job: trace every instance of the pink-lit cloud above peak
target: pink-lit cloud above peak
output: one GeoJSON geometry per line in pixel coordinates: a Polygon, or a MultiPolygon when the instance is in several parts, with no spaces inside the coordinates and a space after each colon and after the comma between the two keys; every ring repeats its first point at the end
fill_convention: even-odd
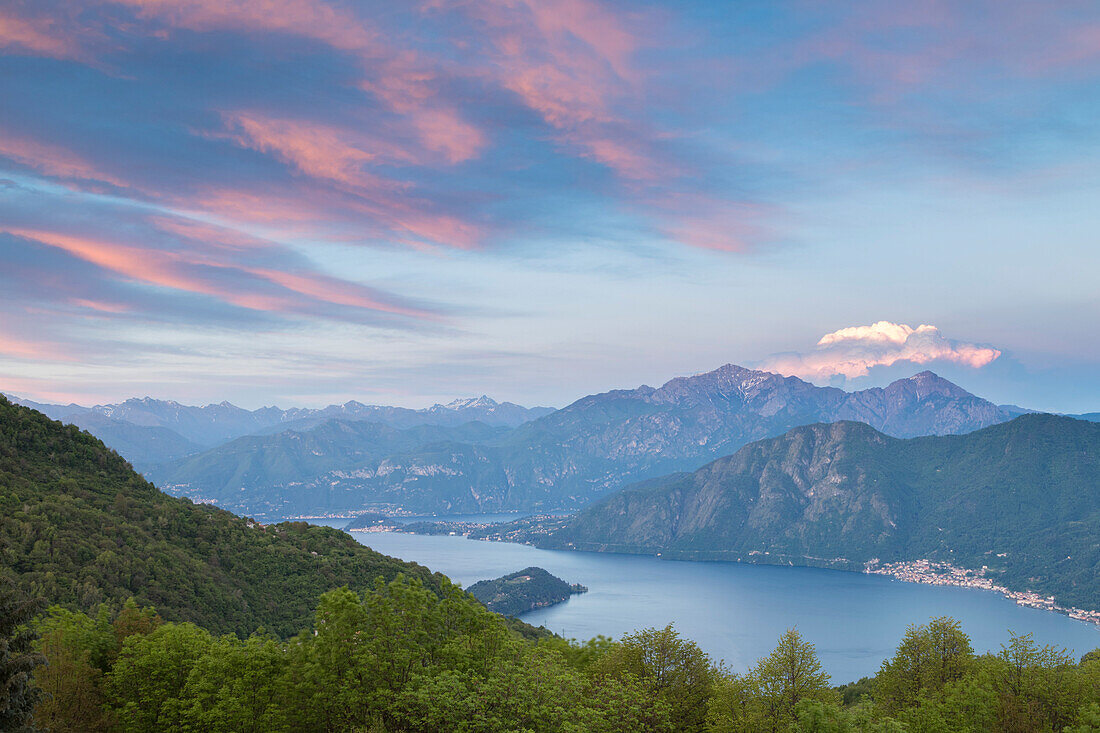
{"type": "Polygon", "coordinates": [[[879,321],[869,325],[846,327],[824,335],[809,352],[775,355],[764,362],[760,367],[788,376],[796,376],[812,380],[827,380],[835,375],[849,378],[866,377],[871,369],[881,366],[887,367],[906,362],[917,367],[939,362],[979,369],[988,365],[1000,357],[1002,352],[991,347],[949,339],[935,326],[923,324],[914,328],[906,324],[879,321]]]}

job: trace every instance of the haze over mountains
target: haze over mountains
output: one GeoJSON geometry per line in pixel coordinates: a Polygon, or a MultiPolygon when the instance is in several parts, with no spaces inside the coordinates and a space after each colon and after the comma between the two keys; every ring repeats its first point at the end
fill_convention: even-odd
{"type": "Polygon", "coordinates": [[[849,393],[836,388],[819,387],[795,378],[728,365],[707,373],[673,379],[659,388],[646,386],[587,396],[560,410],[539,416],[538,411],[481,400],[419,411],[361,406],[356,403],[310,412],[265,410],[250,412],[222,405],[199,408],[132,400],[109,411],[109,416],[140,416],[147,426],[173,426],[199,438],[196,416],[205,417],[225,434],[254,427],[252,436],[240,437],[198,454],[143,466],[148,477],[167,490],[259,516],[334,513],[365,509],[449,512],[578,508],[626,484],[675,471],[692,470],[751,441],[780,434],[798,425],[839,420],[859,420],[894,436],[963,433],[1010,419],[1016,412],[988,402],[927,371],[882,387],[849,393]],[[496,430],[460,426],[467,420],[498,424],[496,430]],[[439,430],[411,430],[434,422],[439,430]]]}
{"type": "Polygon", "coordinates": [[[457,400],[423,409],[370,405],[352,401],[319,409],[266,407],[251,411],[226,402],[198,407],[146,397],[129,399],[121,403],[90,407],[39,403],[10,396],[12,401],[35,409],[53,419],[77,425],[93,433],[141,469],[195,453],[245,435],[307,429],[334,418],[371,421],[399,428],[427,425],[455,426],[478,420],[488,425],[513,427],[553,411],[547,407],[526,408],[509,402],[499,403],[486,396],[457,400]]]}

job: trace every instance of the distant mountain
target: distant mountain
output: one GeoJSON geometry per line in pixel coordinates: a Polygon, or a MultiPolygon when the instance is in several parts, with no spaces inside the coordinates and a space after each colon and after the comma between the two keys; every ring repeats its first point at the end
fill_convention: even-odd
{"type": "MultiPolygon", "coordinates": [[[[282,410],[271,406],[250,411],[225,402],[203,406],[190,406],[169,400],[159,400],[148,397],[129,399],[121,403],[88,407],[76,405],[50,405],[12,397],[13,402],[36,409],[52,419],[78,424],[92,416],[139,427],[168,429],[200,447],[209,447],[280,422],[284,422],[305,416],[310,410],[282,410]]],[[[97,426],[106,424],[100,420],[89,424],[97,426]]]]}
{"type": "Polygon", "coordinates": [[[83,407],[74,404],[66,405],[53,405],[12,398],[12,402],[37,410],[52,419],[77,426],[96,436],[110,448],[129,460],[139,472],[166,461],[171,461],[200,452],[205,447],[166,427],[144,425],[113,418],[100,409],[83,407]]]}
{"type": "Polygon", "coordinates": [[[398,507],[423,512],[463,512],[578,508],[630,482],[679,470],[692,470],[753,440],[779,435],[797,425],[857,419],[894,436],[962,433],[1011,419],[1008,412],[927,371],[882,388],[849,393],[839,389],[815,386],[799,379],[729,365],[708,373],[674,379],[658,389],[646,386],[589,396],[509,432],[474,440],[450,439],[389,454],[373,447],[359,466],[344,465],[312,475],[294,474],[295,479],[272,477],[267,485],[239,481],[233,461],[223,462],[218,453],[197,455],[189,464],[204,467],[200,473],[180,473],[177,464],[151,474],[171,490],[231,500],[230,506],[258,514],[281,502],[282,511],[301,514],[398,507]]]}
{"type": "MultiPolygon", "coordinates": [[[[1025,414],[1032,414],[1040,411],[1011,404],[998,405],[1004,411],[1014,417],[1025,414]]],[[[1070,417],[1075,417],[1077,416],[1070,415],[1070,417]]]]}
{"type": "Polygon", "coordinates": [[[111,418],[96,412],[87,412],[63,420],[81,428],[96,436],[110,448],[126,458],[140,472],[167,460],[175,460],[200,452],[202,447],[166,427],[144,426],[111,418]]]}
{"type": "Polygon", "coordinates": [[[503,444],[514,485],[535,487],[535,494],[544,493],[546,506],[576,507],[629,482],[678,470],[690,470],[756,439],[778,435],[798,425],[841,420],[861,421],[896,437],[963,433],[1008,420],[1013,417],[1000,408],[927,371],[883,387],[848,393],[836,388],[816,386],[797,378],[727,365],[711,372],[673,379],[658,389],[646,386],[585,397],[563,409],[516,429],[503,444]]]}
{"type": "Polygon", "coordinates": [[[252,434],[270,434],[287,430],[306,430],[334,418],[381,423],[395,428],[402,429],[423,425],[434,425],[455,427],[472,422],[480,422],[490,426],[511,428],[553,412],[553,408],[543,407],[528,408],[509,402],[499,403],[485,395],[480,397],[455,400],[445,405],[436,404],[428,408],[418,409],[371,405],[367,405],[354,401],[310,411],[305,414],[295,414],[287,419],[252,432],[252,434]]]}
{"type": "Polygon", "coordinates": [[[1100,425],[1059,416],[1032,414],[965,435],[902,440],[890,437],[862,423],[844,422],[798,427],[777,438],[755,442],[696,471],[654,479],[617,493],[566,521],[550,535],[531,531],[529,539],[544,547],[638,553],[662,553],[667,557],[860,568],[864,562],[933,559],[975,569],[988,565],[997,581],[1013,589],[1033,588],[1071,604],[1100,608],[1100,425]]]}
{"type": "Polygon", "coordinates": [[[1100,412],[1092,412],[1094,413],[1089,413],[1074,415],[1069,415],[1074,418],[1093,422],[1100,422],[1100,412]]]}
{"type": "Polygon", "coordinates": [[[440,580],[423,567],[377,554],[339,530],[294,523],[264,526],[211,506],[203,506],[166,495],[137,475],[124,461],[95,438],[0,396],[0,585],[9,584],[50,603],[88,610],[103,601],[117,608],[131,596],[142,606],[153,605],[165,619],[195,622],[216,632],[248,634],[261,627],[287,637],[308,625],[319,594],[346,584],[360,591],[373,586],[378,577],[391,579],[401,572],[438,590],[440,580]]]}
{"type": "Polygon", "coordinates": [[[335,418],[376,422],[402,429],[422,425],[457,426],[475,421],[494,426],[514,427],[552,412],[552,408],[541,407],[527,408],[508,402],[498,403],[485,395],[417,410],[407,408],[367,405],[354,401],[318,409],[266,407],[250,411],[226,402],[198,407],[149,398],[133,398],[117,404],[84,407],[76,404],[56,405],[11,398],[14,402],[33,408],[54,419],[78,425],[97,436],[144,472],[157,465],[170,462],[246,435],[278,433],[289,429],[306,430],[335,418]]]}
{"type": "Polygon", "coordinates": [[[149,471],[148,477],[172,493],[257,516],[282,516],[322,511],[355,509],[362,505],[362,486],[372,485],[376,501],[396,508],[405,505],[429,511],[436,507],[417,503],[419,480],[442,481],[455,470],[444,467],[420,471],[416,466],[406,466],[400,456],[413,452],[430,455],[437,450],[448,452],[503,435],[508,429],[477,422],[458,426],[422,425],[401,429],[380,423],[331,418],[316,427],[303,431],[289,430],[273,435],[245,436],[218,447],[149,471]]]}

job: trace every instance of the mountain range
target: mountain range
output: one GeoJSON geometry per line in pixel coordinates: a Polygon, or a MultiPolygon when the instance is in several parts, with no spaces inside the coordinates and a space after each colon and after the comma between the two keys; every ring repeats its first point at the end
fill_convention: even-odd
{"type": "Polygon", "coordinates": [[[432,478],[437,483],[473,473],[469,468],[461,474],[438,459],[430,466],[411,465],[407,456],[451,455],[467,447],[506,434],[509,429],[473,422],[458,426],[422,425],[401,429],[375,422],[330,419],[315,427],[303,431],[289,430],[271,435],[244,436],[214,449],[148,470],[146,475],[164,489],[175,494],[236,509],[255,516],[284,517],[355,509],[363,506],[363,484],[371,483],[377,486],[372,498],[376,509],[402,509],[406,495],[399,488],[420,478],[432,478]]]}
{"type": "Polygon", "coordinates": [[[249,410],[224,402],[199,407],[149,398],[132,398],[120,403],[90,407],[41,403],[9,396],[13,402],[36,409],[52,419],[76,425],[94,434],[142,470],[200,452],[246,435],[278,433],[287,430],[306,430],[333,419],[376,422],[397,428],[408,428],[420,425],[456,426],[476,420],[492,426],[514,427],[551,412],[553,408],[541,407],[528,408],[508,402],[499,403],[486,396],[457,400],[423,409],[368,405],[355,401],[316,409],[267,407],[249,410]]]}
{"type": "Polygon", "coordinates": [[[380,428],[356,431],[341,418],[302,431],[239,439],[194,456],[152,468],[146,475],[170,491],[217,502],[226,508],[262,515],[339,513],[364,509],[446,513],[509,510],[568,510],[581,507],[628,483],[677,471],[693,470],[752,441],[781,434],[798,425],[841,420],[861,421],[895,437],[964,433],[1011,419],[1018,413],[978,397],[928,371],[883,387],[853,392],[811,384],[796,378],[729,365],[710,372],[673,379],[658,388],[646,386],[587,396],[566,407],[502,432],[465,429],[388,438],[380,428]],[[311,445],[308,461],[290,457],[311,445]]]}
{"type": "Polygon", "coordinates": [[[518,538],[542,547],[653,554],[686,559],[747,561],[860,569],[864,563],[931,559],[973,569],[985,566],[996,582],[1018,590],[1028,588],[1058,596],[1060,602],[1100,608],[1100,424],[1047,414],[1031,414],[964,435],[895,439],[865,424],[847,421],[798,427],[779,437],[752,443],[695,471],[668,475],[629,487],[567,519],[525,528],[518,538]]]}

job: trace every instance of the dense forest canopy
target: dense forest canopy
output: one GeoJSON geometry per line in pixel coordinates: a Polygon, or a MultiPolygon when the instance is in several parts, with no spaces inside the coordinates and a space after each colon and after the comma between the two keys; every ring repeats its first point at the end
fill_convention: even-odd
{"type": "Polygon", "coordinates": [[[671,628],[645,629],[615,641],[599,638],[581,644],[554,637],[526,640],[465,593],[445,582],[437,593],[403,576],[359,594],[342,587],[322,595],[310,625],[295,637],[216,635],[191,623],[164,622],[154,611],[129,603],[116,613],[102,607],[85,614],[56,606],[32,626],[48,664],[37,669],[33,724],[50,731],[353,731],[433,733],[437,731],[590,733],[626,731],[729,733],[744,731],[854,732],[1037,731],[1083,733],[1100,727],[1100,653],[1092,652],[1079,661],[1024,636],[1008,635],[1000,653],[976,655],[959,624],[943,617],[909,630],[875,677],[836,687],[822,668],[813,645],[792,628],[780,637],[774,651],[743,674],[734,674],[671,628]]]}

